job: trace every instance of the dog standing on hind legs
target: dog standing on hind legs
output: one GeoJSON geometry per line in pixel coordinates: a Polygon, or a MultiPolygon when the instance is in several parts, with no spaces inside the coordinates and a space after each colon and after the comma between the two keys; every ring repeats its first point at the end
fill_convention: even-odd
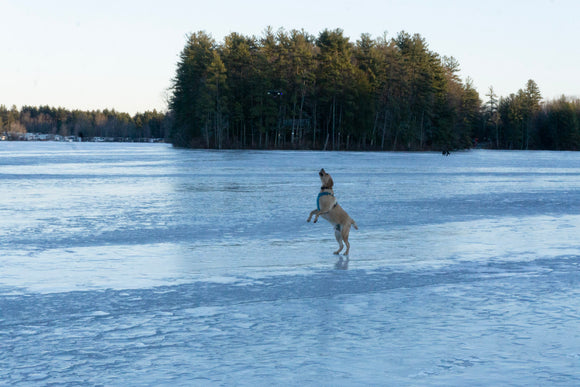
{"type": "Polygon", "coordinates": [[[344,255],[348,256],[350,248],[350,244],[348,240],[351,225],[358,230],[356,223],[337,202],[334,196],[333,187],[333,178],[321,168],[319,174],[322,184],[320,192],[317,198],[317,209],[313,210],[306,221],[309,222],[314,214],[314,222],[315,224],[320,216],[332,224],[335,231],[335,236],[340,248],[333,253],[338,255],[346,244],[346,250],[344,255]]]}

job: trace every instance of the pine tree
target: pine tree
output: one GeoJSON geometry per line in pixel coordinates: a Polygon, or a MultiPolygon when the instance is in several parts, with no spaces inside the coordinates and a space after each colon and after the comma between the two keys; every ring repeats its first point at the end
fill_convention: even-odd
{"type": "Polygon", "coordinates": [[[203,114],[200,104],[208,68],[214,58],[215,42],[212,37],[201,30],[188,36],[186,45],[180,56],[175,77],[172,84],[173,95],[170,102],[170,108],[174,115],[174,128],[172,132],[172,142],[178,146],[197,146],[203,134],[202,130],[203,114]]]}
{"type": "Polygon", "coordinates": [[[525,149],[529,148],[530,137],[535,134],[535,130],[534,119],[540,109],[540,102],[542,98],[539,88],[535,81],[531,79],[527,81],[526,88],[524,91],[524,102],[525,130],[525,134],[524,145],[525,149]]]}
{"type": "Polygon", "coordinates": [[[210,147],[211,134],[215,137],[216,147],[221,150],[224,140],[224,133],[226,125],[224,115],[227,103],[226,93],[227,91],[227,81],[226,68],[217,51],[214,51],[212,61],[208,67],[208,74],[206,80],[203,98],[204,133],[207,147],[210,147]]]}
{"type": "Polygon", "coordinates": [[[485,104],[485,108],[486,126],[489,125],[493,126],[495,141],[495,145],[499,150],[500,144],[500,139],[499,128],[500,118],[498,110],[498,96],[496,95],[492,86],[490,86],[488,92],[489,93],[485,95],[489,98],[485,104]]]}

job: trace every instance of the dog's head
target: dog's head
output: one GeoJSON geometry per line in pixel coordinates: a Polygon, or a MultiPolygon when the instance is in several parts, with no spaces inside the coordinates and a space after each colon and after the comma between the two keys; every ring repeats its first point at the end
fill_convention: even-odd
{"type": "Polygon", "coordinates": [[[333,188],[333,180],[329,174],[324,171],[326,170],[322,169],[321,169],[319,173],[320,178],[322,183],[322,188],[326,188],[330,189],[333,188]]]}

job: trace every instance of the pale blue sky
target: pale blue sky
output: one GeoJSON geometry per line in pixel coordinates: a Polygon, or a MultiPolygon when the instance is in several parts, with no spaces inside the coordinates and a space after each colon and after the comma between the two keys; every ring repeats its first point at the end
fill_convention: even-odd
{"type": "Polygon", "coordinates": [[[205,29],[219,42],[231,32],[260,36],[267,26],[302,29],[315,35],[325,28],[342,28],[353,43],[365,32],[377,37],[386,32],[390,38],[402,30],[422,34],[432,51],[459,59],[462,78],[471,77],[483,100],[490,85],[503,97],[522,88],[530,77],[537,82],[544,98],[555,98],[563,94],[580,97],[580,51],[578,47],[580,0],[487,0],[483,1],[419,0],[352,1],[340,0],[237,1],[133,0],[98,1],[66,0],[45,1],[35,0],[0,0],[0,105],[46,105],[85,110],[110,108],[131,113],[154,109],[165,110],[167,92],[188,33],[205,29]]]}

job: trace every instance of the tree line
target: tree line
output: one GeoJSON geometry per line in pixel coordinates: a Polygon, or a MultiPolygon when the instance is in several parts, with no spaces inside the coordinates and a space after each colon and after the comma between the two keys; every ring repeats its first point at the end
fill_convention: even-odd
{"type": "Polygon", "coordinates": [[[57,108],[46,106],[35,107],[31,106],[23,106],[20,110],[15,106],[9,109],[0,104],[0,133],[4,134],[10,139],[19,139],[26,133],[34,133],[91,138],[96,137],[112,138],[127,140],[137,140],[143,138],[168,138],[171,126],[171,115],[153,110],[131,116],[129,114],[106,109],[94,111],[68,110],[61,107],[57,108]]]}
{"type": "Polygon", "coordinates": [[[442,56],[430,50],[426,41],[418,34],[411,35],[403,31],[392,38],[382,37],[375,39],[364,33],[354,44],[340,29],[322,31],[317,37],[302,30],[274,31],[269,26],[261,37],[230,33],[221,44],[203,31],[190,34],[179,59],[169,107],[174,117],[171,140],[175,146],[206,148],[320,149],[329,150],[444,150],[468,148],[475,145],[501,149],[579,149],[580,112],[578,100],[566,98],[542,103],[539,87],[530,79],[525,88],[506,97],[498,97],[491,88],[484,103],[470,80],[461,80],[458,75],[460,63],[452,57],[442,56]]]}
{"type": "Polygon", "coordinates": [[[459,63],[455,58],[443,56],[429,49],[427,42],[418,34],[411,35],[403,31],[390,38],[385,35],[375,39],[364,33],[354,43],[339,29],[325,30],[314,36],[302,30],[275,31],[269,26],[260,37],[230,33],[220,44],[204,31],[189,34],[179,56],[167,112],[144,112],[133,116],[113,110],[83,111],[44,106],[20,108],[0,106],[0,132],[13,138],[24,132],[43,133],[91,137],[138,138],[163,138],[180,147],[224,149],[229,148],[345,150],[448,150],[469,148],[475,146],[500,149],[580,150],[580,99],[563,96],[557,100],[543,101],[538,85],[531,79],[516,93],[500,98],[490,86],[483,102],[470,79],[462,80],[459,76],[459,63]]]}
{"type": "Polygon", "coordinates": [[[488,99],[483,105],[481,110],[482,124],[476,132],[480,138],[484,138],[488,146],[499,149],[533,149],[556,150],[580,150],[580,99],[563,96],[558,99],[541,102],[542,98],[538,86],[534,80],[528,80],[525,88],[511,94],[507,97],[498,98],[491,87],[486,95],[488,99]]]}

